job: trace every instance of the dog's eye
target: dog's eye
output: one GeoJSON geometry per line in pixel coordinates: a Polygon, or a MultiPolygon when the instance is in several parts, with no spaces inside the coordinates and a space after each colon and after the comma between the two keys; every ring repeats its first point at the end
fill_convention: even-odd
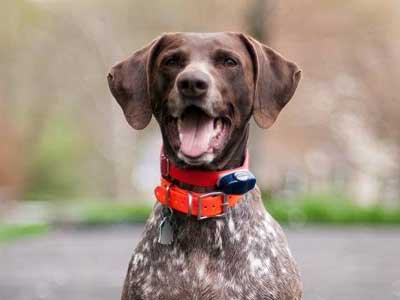
{"type": "Polygon", "coordinates": [[[225,58],[224,63],[224,65],[230,67],[234,67],[238,65],[238,63],[233,58],[227,57],[229,58],[225,58]]]}
{"type": "Polygon", "coordinates": [[[162,64],[166,66],[177,66],[179,63],[179,59],[178,61],[177,57],[171,57],[166,59],[165,59],[162,64]]]}

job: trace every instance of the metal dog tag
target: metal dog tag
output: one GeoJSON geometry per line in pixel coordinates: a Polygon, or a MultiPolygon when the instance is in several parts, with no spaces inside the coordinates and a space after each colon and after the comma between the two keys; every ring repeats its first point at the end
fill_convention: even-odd
{"type": "Polygon", "coordinates": [[[163,245],[168,245],[172,244],[174,237],[173,239],[174,231],[174,227],[171,218],[171,216],[166,216],[168,217],[164,217],[160,223],[159,227],[159,231],[158,242],[159,243],[163,245]]]}

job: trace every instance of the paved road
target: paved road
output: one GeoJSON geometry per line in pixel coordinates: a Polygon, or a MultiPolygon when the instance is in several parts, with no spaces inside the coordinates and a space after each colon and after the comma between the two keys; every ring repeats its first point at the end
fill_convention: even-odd
{"type": "MultiPolygon", "coordinates": [[[[139,239],[142,227],[138,226],[118,226],[114,227],[80,230],[72,229],[52,232],[44,236],[26,239],[0,246],[0,300],[92,300],[118,299],[131,251],[139,239]]],[[[330,227],[318,228],[305,227],[286,229],[293,254],[297,259],[302,272],[305,292],[304,300],[328,300],[332,299],[359,300],[400,300],[400,228],[371,229],[367,228],[334,228],[330,227]]]]}

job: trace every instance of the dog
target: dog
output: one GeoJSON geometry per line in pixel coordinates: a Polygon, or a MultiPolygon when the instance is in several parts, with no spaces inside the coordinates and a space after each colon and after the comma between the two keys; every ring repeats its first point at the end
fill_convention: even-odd
{"type": "Polygon", "coordinates": [[[249,122],[252,116],[260,128],[268,128],[273,124],[281,110],[293,96],[301,76],[301,71],[295,63],[289,61],[273,49],[242,33],[223,32],[219,33],[170,33],[162,35],[121,62],[113,66],[108,75],[108,82],[112,94],[121,107],[128,123],[135,129],[144,129],[154,115],[161,130],[163,142],[161,161],[162,183],[156,189],[157,202],[145,227],[142,239],[137,246],[130,261],[122,293],[122,300],[148,300],[153,299],[174,300],[191,299],[206,300],[265,299],[284,300],[301,299],[302,286],[298,270],[282,229],[263,207],[259,188],[248,182],[251,175],[246,169],[249,122]],[[224,192],[216,191],[216,185],[227,176],[231,179],[226,185],[237,184],[245,188],[233,195],[224,185],[224,192]]]}

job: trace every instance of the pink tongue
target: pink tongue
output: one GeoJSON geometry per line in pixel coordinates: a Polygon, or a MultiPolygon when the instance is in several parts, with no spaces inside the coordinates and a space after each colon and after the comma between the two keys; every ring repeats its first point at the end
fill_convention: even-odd
{"type": "Polygon", "coordinates": [[[182,120],[180,128],[180,135],[181,145],[180,149],[186,156],[193,157],[197,157],[207,152],[208,151],[213,132],[213,119],[203,114],[194,113],[186,116],[182,120]]]}

